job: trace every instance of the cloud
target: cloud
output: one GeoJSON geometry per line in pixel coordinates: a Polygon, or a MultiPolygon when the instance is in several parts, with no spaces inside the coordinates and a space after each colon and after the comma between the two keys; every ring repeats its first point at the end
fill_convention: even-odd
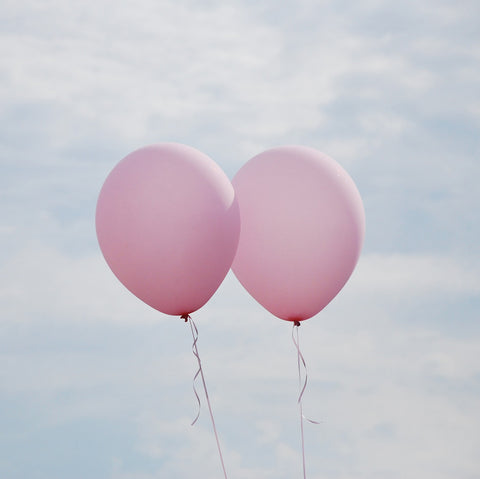
{"type": "MultiPolygon", "coordinates": [[[[309,370],[309,385],[304,398],[306,414],[323,422],[318,426],[307,425],[306,440],[309,471],[331,477],[361,477],[374,476],[399,477],[401,467],[414,477],[431,474],[446,478],[452,469],[464,478],[476,468],[476,456],[469,444],[475,443],[475,392],[478,387],[478,338],[451,338],[421,324],[403,323],[390,313],[395,308],[400,316],[406,311],[396,299],[399,289],[420,298],[433,294],[453,294],[458,302],[464,295],[477,294],[460,279],[469,276],[469,269],[439,258],[366,256],[351,284],[323,313],[301,325],[301,343],[309,370]],[[447,266],[456,288],[428,273],[447,266]],[[455,459],[438,460],[438,451],[447,451],[452,437],[456,438],[455,459]],[[413,280],[403,263],[411,264],[420,273],[413,280]],[[398,451],[409,458],[400,462],[398,451]]],[[[188,475],[199,469],[214,475],[220,470],[205,403],[199,424],[192,429],[188,425],[194,415],[195,400],[190,386],[196,364],[190,350],[191,340],[182,323],[149,310],[120,286],[104,303],[97,297],[118,282],[108,270],[100,274],[101,257],[75,259],[43,250],[37,257],[51,266],[48,284],[30,290],[31,309],[50,312],[51,318],[37,317],[25,304],[24,321],[3,321],[3,333],[11,348],[3,354],[2,397],[18,397],[26,407],[39,409],[36,427],[48,432],[57,423],[52,440],[62,440],[62,434],[74,434],[77,422],[96,419],[125,427],[118,440],[129,437],[136,456],[112,462],[108,455],[96,467],[108,467],[114,477],[128,477],[135,474],[156,477],[166,474],[188,475]],[[69,289],[77,290],[80,283],[84,298],[73,301],[69,289]],[[50,288],[64,299],[52,308],[50,288]],[[87,288],[82,281],[88,276],[90,283],[87,288]]],[[[268,314],[237,290],[239,283],[230,275],[220,295],[195,315],[200,331],[199,345],[228,470],[244,479],[292,476],[300,468],[295,350],[290,338],[290,325],[268,314]]],[[[25,260],[23,274],[33,263],[25,260]]]]}
{"type": "Polygon", "coordinates": [[[480,291],[480,276],[475,268],[451,257],[414,254],[396,254],[390,255],[372,254],[362,256],[356,275],[356,286],[364,294],[383,296],[388,295],[394,295],[398,298],[428,296],[434,295],[459,296],[477,295],[480,291]]]}
{"type": "MultiPolygon", "coordinates": [[[[477,202],[478,154],[478,33],[475,2],[434,2],[394,4],[370,0],[366,2],[202,2],[141,1],[116,4],[108,1],[67,4],[53,0],[45,5],[25,0],[4,6],[1,50],[0,179],[0,261],[1,423],[4,434],[0,472],[6,477],[111,477],[117,479],[221,474],[205,405],[199,423],[190,429],[196,406],[191,384],[196,368],[188,325],[144,306],[119,283],[103,261],[96,242],[93,218],[97,194],[108,172],[126,153],[145,144],[163,140],[184,142],[207,152],[232,177],[249,157],[277,144],[302,143],[321,149],[345,166],[357,183],[367,208],[367,237],[364,254],[351,280],[327,308],[300,328],[302,350],[307,361],[309,382],[304,398],[305,414],[323,422],[320,426],[305,425],[308,475],[340,479],[382,478],[468,479],[477,473],[479,367],[478,300],[479,295],[477,202]]],[[[290,325],[265,312],[230,274],[215,297],[194,316],[200,331],[199,345],[229,473],[241,479],[281,479],[301,474],[297,403],[298,372],[290,325]]]]}

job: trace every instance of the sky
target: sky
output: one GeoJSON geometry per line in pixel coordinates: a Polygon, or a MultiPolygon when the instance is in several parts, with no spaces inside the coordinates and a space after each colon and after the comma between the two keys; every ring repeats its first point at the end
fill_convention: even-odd
{"type": "MultiPolygon", "coordinates": [[[[181,319],[155,311],[128,292],[108,269],[97,244],[94,221],[96,199],[106,176],[125,155],[142,146],[162,142],[183,142],[209,155],[231,178],[253,156],[276,145],[297,144],[318,148],[347,169],[360,191],[366,211],[366,240],[356,271],[338,296],[320,313],[302,324],[299,332],[309,380],[303,403],[305,414],[321,424],[305,424],[306,475],[311,479],[476,479],[480,478],[480,227],[478,178],[480,174],[480,5],[477,1],[307,0],[209,0],[63,1],[3,0],[0,25],[0,477],[7,479],[184,479],[194,477],[223,478],[207,408],[203,403],[200,420],[192,427],[197,407],[191,384],[196,368],[190,331],[181,319]]],[[[290,324],[271,315],[251,298],[230,272],[213,298],[193,316],[199,329],[198,343],[229,479],[289,479],[302,476],[297,393],[297,365],[290,324]]]]}

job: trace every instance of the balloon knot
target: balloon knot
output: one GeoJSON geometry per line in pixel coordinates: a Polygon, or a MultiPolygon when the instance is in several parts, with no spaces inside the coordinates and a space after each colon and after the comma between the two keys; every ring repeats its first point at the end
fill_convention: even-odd
{"type": "Polygon", "coordinates": [[[190,317],[189,314],[183,314],[182,316],[181,314],[181,319],[184,319],[185,322],[189,322],[188,321],[190,317]]]}
{"type": "Polygon", "coordinates": [[[296,321],[298,320],[294,321],[294,326],[298,327],[302,326],[301,325],[300,321],[296,321]]]}

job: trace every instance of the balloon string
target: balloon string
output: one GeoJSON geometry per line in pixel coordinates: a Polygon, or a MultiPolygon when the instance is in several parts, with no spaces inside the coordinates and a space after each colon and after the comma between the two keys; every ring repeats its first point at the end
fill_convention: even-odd
{"type": "Polygon", "coordinates": [[[200,415],[201,402],[195,386],[196,380],[200,374],[209,411],[212,425],[215,437],[221,464],[225,479],[228,479],[224,462],[217,430],[209,397],[200,357],[197,345],[198,337],[198,330],[195,323],[189,314],[187,314],[180,317],[189,323],[193,338],[192,351],[198,362],[198,369],[193,380],[193,388],[198,404],[198,412],[196,417],[192,423],[193,426],[197,421],[200,415]]]}
{"type": "Polygon", "coordinates": [[[306,465],[305,450],[304,427],[304,419],[314,424],[321,424],[318,422],[310,419],[304,416],[303,411],[303,404],[302,399],[307,386],[308,378],[306,362],[300,348],[299,333],[300,322],[295,320],[292,330],[292,339],[297,351],[297,360],[299,383],[299,394],[297,402],[299,406],[300,418],[301,443],[302,453],[303,477],[306,479],[306,465]],[[301,366],[303,366],[305,377],[303,383],[302,382],[301,366]]]}
{"type": "Polygon", "coordinates": [[[198,336],[198,330],[192,319],[188,316],[185,320],[186,323],[190,318],[190,327],[192,332],[193,342],[192,347],[192,351],[197,360],[199,367],[194,376],[192,383],[193,389],[197,402],[197,414],[194,420],[192,421],[191,426],[195,424],[199,418],[201,410],[201,401],[198,393],[196,387],[196,381],[202,370],[200,358],[198,352],[197,346],[198,336]]]}

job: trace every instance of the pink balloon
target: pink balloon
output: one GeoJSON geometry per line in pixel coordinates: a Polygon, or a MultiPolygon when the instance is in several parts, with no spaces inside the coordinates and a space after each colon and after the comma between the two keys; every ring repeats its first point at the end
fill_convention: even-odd
{"type": "Polygon", "coordinates": [[[129,154],[111,171],[102,188],[97,202],[96,227],[99,244],[106,261],[119,280],[135,295],[153,308],[170,315],[182,315],[191,313],[205,304],[218,288],[230,268],[237,247],[240,227],[238,206],[232,185],[218,165],[207,156],[193,148],[176,143],[165,143],[144,147],[129,154]]]}
{"type": "Polygon", "coordinates": [[[292,321],[301,321],[312,317],[324,308],[338,293],[351,275],[357,262],[363,242],[365,229],[365,217],[362,201],[354,182],[343,168],[328,156],[314,149],[300,146],[285,146],[268,150],[256,156],[241,168],[234,178],[233,183],[240,209],[241,229],[239,244],[232,268],[236,276],[249,293],[270,312],[281,319],[292,321]]]}

